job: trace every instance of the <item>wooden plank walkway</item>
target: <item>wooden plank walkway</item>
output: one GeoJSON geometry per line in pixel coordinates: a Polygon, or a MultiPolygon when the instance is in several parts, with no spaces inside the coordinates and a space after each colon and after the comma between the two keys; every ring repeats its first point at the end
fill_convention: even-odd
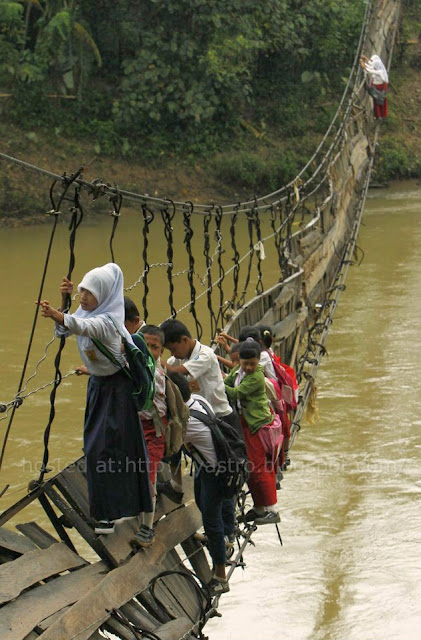
{"type": "Polygon", "coordinates": [[[0,527],[0,640],[70,640],[76,636],[79,640],[99,640],[98,628],[106,629],[122,640],[134,638],[130,625],[156,634],[163,640],[175,640],[188,631],[200,618],[205,601],[191,581],[192,569],[204,583],[211,578],[211,569],[202,547],[192,536],[201,526],[201,517],[193,499],[193,480],[187,475],[184,480],[184,504],[177,505],[164,496],[158,497],[156,513],[156,540],[152,547],[135,551],[131,546],[130,539],[139,526],[137,518],[117,524],[114,535],[99,536],[94,533],[94,524],[89,515],[89,506],[83,458],[71,465],[20,502],[20,509],[15,506],[0,516],[0,521],[5,524],[34,500],[38,500],[42,508],[49,517],[57,538],[34,522],[15,525],[18,532],[4,526],[0,527]],[[100,560],[90,565],[75,548],[87,544],[96,552],[100,560]],[[183,562],[175,547],[187,555],[183,562]],[[150,582],[155,579],[156,583],[151,593],[150,582]]]}

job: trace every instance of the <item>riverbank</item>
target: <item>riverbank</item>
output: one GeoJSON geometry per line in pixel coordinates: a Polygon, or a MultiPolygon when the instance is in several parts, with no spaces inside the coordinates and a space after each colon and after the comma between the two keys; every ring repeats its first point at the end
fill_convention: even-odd
{"type": "MultiPolygon", "coordinates": [[[[278,139],[276,130],[259,130],[247,121],[243,121],[243,129],[228,151],[206,155],[179,157],[175,154],[161,155],[152,162],[144,162],[141,157],[130,159],[99,154],[97,140],[76,140],[66,136],[65,126],[50,132],[42,130],[28,131],[4,121],[0,125],[0,135],[3,141],[2,152],[57,174],[72,173],[84,165],[84,177],[88,180],[100,178],[125,189],[165,198],[187,200],[194,202],[235,201],[274,190],[296,175],[317,146],[322,134],[309,124],[313,114],[307,114],[309,128],[301,127],[306,133],[295,132],[288,138],[278,139]]],[[[389,107],[389,118],[383,123],[373,175],[373,182],[383,184],[394,179],[421,178],[421,40],[411,37],[403,44],[396,45],[393,69],[390,74],[389,107]]],[[[0,226],[19,226],[47,221],[45,212],[51,208],[48,197],[51,179],[2,161],[0,165],[0,226]]],[[[335,104],[329,103],[319,109],[320,122],[326,119],[335,104]]],[[[105,200],[101,206],[105,211],[109,205],[105,200]]]]}

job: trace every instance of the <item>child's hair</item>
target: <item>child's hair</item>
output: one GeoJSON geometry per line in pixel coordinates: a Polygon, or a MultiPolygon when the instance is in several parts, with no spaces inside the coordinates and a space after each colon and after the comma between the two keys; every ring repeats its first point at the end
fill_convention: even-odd
{"type": "Polygon", "coordinates": [[[190,387],[188,382],[186,376],[183,375],[177,372],[168,372],[167,374],[170,379],[179,389],[184,402],[187,402],[191,396],[190,387]]]}
{"type": "Polygon", "coordinates": [[[230,351],[230,355],[231,354],[238,352],[240,349],[242,344],[241,342],[237,342],[237,343],[232,344],[230,351]]]}
{"type": "Polygon", "coordinates": [[[183,336],[191,338],[191,334],[185,325],[181,322],[175,319],[170,319],[163,322],[160,326],[161,329],[164,333],[165,337],[165,344],[170,343],[180,342],[183,336]]]}
{"type": "Polygon", "coordinates": [[[259,343],[260,343],[261,339],[261,335],[259,329],[256,327],[250,326],[246,326],[241,329],[241,330],[238,338],[239,342],[243,342],[248,339],[246,338],[251,338],[255,341],[259,343]]]}
{"type": "Polygon", "coordinates": [[[260,344],[252,339],[248,339],[241,343],[239,352],[240,356],[240,359],[248,359],[255,358],[259,359],[261,350],[260,344]]]}
{"type": "Polygon", "coordinates": [[[130,297],[124,296],[125,321],[130,321],[134,322],[136,319],[140,317],[140,314],[138,309],[136,305],[130,297]]]}
{"type": "Polygon", "coordinates": [[[164,333],[160,327],[153,325],[143,325],[139,330],[142,334],[146,334],[151,335],[158,337],[160,341],[162,346],[164,346],[165,338],[165,337],[164,333]]]}
{"type": "Polygon", "coordinates": [[[268,349],[271,347],[273,339],[273,335],[271,327],[267,325],[259,325],[255,328],[258,328],[260,332],[261,336],[261,339],[265,347],[268,349]]]}

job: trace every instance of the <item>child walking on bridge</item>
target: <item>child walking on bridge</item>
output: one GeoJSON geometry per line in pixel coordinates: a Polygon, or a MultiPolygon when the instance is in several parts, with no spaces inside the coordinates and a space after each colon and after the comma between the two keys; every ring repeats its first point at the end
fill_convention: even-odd
{"type": "Polygon", "coordinates": [[[238,521],[253,522],[258,525],[265,524],[278,523],[280,519],[277,508],[276,480],[274,463],[277,457],[276,446],[269,454],[272,459],[268,460],[268,449],[265,445],[263,433],[259,433],[263,428],[270,427],[274,429],[274,443],[277,438],[280,444],[282,428],[278,416],[273,415],[270,409],[265,388],[265,379],[263,368],[259,363],[260,355],[260,347],[258,343],[252,340],[247,340],[240,345],[240,365],[234,368],[224,380],[226,392],[231,401],[239,407],[240,414],[250,467],[250,476],[248,482],[254,505],[243,517],[239,516],[238,521]]]}
{"type": "Polygon", "coordinates": [[[136,516],[141,512],[152,512],[152,503],[148,476],[147,451],[133,395],[132,382],[122,369],[127,364],[121,349],[121,335],[132,345],[133,341],[124,324],[123,275],[119,265],[110,263],[87,272],[78,286],[80,305],[74,314],[65,312],[67,296],[73,293],[73,283],[64,277],[60,288],[62,303],[60,309],[54,309],[46,299],[40,302],[42,316],[56,321],[56,336],[76,334],[80,355],[90,374],[88,385],[84,430],[84,448],[91,516],[96,520],[95,532],[99,534],[113,533],[115,520],[136,516]],[[114,355],[120,366],[111,362],[95,345],[92,339],[97,339],[114,355]]]}

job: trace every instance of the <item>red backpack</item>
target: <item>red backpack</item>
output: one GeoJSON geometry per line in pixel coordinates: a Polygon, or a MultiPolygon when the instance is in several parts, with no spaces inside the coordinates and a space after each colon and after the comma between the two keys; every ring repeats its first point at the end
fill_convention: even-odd
{"type": "Polygon", "coordinates": [[[286,405],[287,411],[295,410],[297,406],[297,395],[298,385],[294,369],[281,362],[280,358],[273,353],[269,352],[281,392],[281,397],[284,401],[286,405]]]}

